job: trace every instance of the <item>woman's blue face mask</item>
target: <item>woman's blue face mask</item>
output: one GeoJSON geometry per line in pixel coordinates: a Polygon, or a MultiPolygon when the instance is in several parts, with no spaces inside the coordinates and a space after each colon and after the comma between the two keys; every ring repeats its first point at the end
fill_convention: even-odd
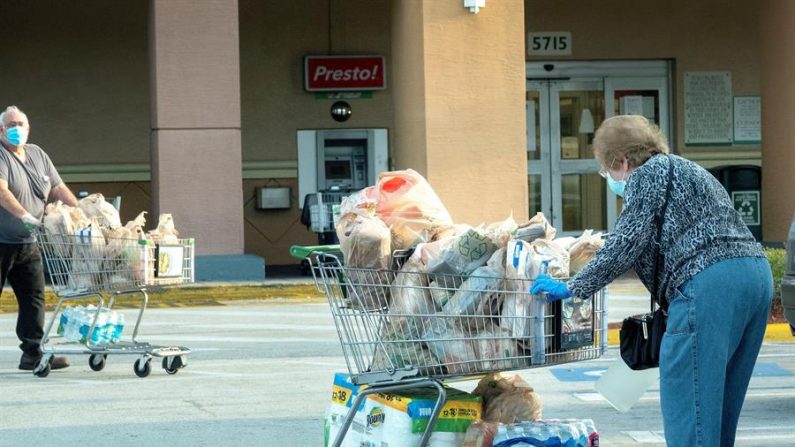
{"type": "Polygon", "coordinates": [[[607,178],[608,186],[610,190],[619,196],[623,197],[625,189],[626,184],[626,180],[622,180],[618,181],[614,180],[611,175],[608,174],[607,178]]]}
{"type": "MultiPolygon", "coordinates": [[[[608,186],[612,192],[622,197],[623,197],[625,189],[626,183],[626,179],[618,180],[614,180],[608,169],[603,168],[598,173],[607,180],[608,186]]],[[[612,167],[615,163],[615,160],[611,165],[612,167]]]]}

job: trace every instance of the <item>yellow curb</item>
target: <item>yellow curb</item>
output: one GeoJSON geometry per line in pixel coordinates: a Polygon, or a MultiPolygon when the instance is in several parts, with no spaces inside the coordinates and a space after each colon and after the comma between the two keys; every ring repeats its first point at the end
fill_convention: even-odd
{"type": "MultiPolygon", "coordinates": [[[[325,298],[324,294],[318,291],[314,284],[239,285],[187,286],[148,291],[149,298],[148,307],[177,307],[218,305],[223,302],[282,299],[304,299],[325,298]]],[[[142,296],[139,292],[117,296],[114,307],[123,308],[140,308],[142,296]]],[[[0,297],[0,313],[7,312],[17,312],[17,304],[13,293],[3,293],[0,297]]],[[[48,289],[45,293],[45,306],[48,311],[53,309],[60,299],[52,290],[48,289]]],[[[94,297],[87,297],[78,303],[85,305],[94,302],[94,297]]],[[[67,300],[65,305],[76,304],[79,300],[67,300]]],[[[106,301],[109,296],[105,295],[106,301]]]]}
{"type": "MultiPolygon", "coordinates": [[[[795,338],[790,331],[789,325],[785,323],[779,323],[775,324],[769,324],[767,327],[764,340],[766,342],[795,342],[795,338]]],[[[608,344],[612,346],[617,346],[619,343],[619,329],[608,329],[608,344]]]]}

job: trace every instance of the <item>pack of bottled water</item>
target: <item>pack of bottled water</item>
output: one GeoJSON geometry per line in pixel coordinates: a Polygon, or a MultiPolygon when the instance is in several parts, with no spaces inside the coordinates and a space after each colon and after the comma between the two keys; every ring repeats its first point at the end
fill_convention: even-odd
{"type": "Polygon", "coordinates": [[[120,341],[124,328],[124,314],[102,307],[97,314],[97,307],[93,305],[86,306],[78,305],[67,307],[62,311],[58,326],[57,333],[69,341],[84,343],[88,340],[91,345],[116,343],[120,341]],[[96,320],[94,331],[89,334],[92,324],[96,320]]]}
{"type": "Polygon", "coordinates": [[[534,446],[542,445],[546,447],[599,447],[599,436],[592,419],[547,419],[545,420],[531,421],[505,425],[500,423],[492,443],[494,447],[529,445],[534,446]]]}

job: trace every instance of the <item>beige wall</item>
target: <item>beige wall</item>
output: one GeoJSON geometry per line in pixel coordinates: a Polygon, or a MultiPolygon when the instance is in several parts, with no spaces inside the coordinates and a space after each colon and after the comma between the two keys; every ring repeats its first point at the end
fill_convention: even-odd
{"type": "Polygon", "coordinates": [[[299,208],[303,203],[303,197],[298,196],[296,160],[297,152],[296,136],[299,129],[393,128],[393,63],[390,58],[389,0],[297,0],[277,2],[254,0],[239,0],[240,22],[242,148],[244,164],[266,162],[259,173],[247,175],[243,185],[244,209],[245,252],[266,257],[266,264],[285,264],[298,262],[288,255],[291,244],[317,244],[317,235],[308,231],[299,221],[299,208]],[[374,54],[386,56],[387,72],[387,90],[373,92],[370,99],[349,99],[353,113],[347,122],[339,123],[330,118],[329,109],[334,100],[325,98],[319,99],[303,89],[303,57],[314,54],[374,54]],[[292,209],[257,211],[254,206],[257,186],[290,186],[292,209]],[[278,168],[273,165],[273,161],[285,162],[278,168]]]}
{"type": "Polygon", "coordinates": [[[523,4],[521,0],[491,2],[477,15],[470,13],[461,3],[416,0],[394,3],[393,46],[395,53],[396,137],[394,151],[396,169],[413,168],[425,175],[457,223],[481,224],[504,219],[512,213],[517,220],[526,219],[528,211],[526,180],[524,90],[524,63],[523,4]]]}
{"type": "Polygon", "coordinates": [[[764,147],[763,154],[763,233],[767,240],[786,240],[795,207],[795,111],[793,104],[795,100],[795,34],[795,2],[776,0],[762,0],[761,5],[761,19],[759,24],[762,79],[762,115],[764,147]]]}

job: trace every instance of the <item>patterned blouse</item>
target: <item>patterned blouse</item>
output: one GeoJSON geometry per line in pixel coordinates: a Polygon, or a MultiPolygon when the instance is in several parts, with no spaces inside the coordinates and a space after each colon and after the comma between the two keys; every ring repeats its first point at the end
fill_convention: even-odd
{"type": "Polygon", "coordinates": [[[658,155],[652,157],[630,174],[625,188],[624,207],[617,220],[615,230],[606,239],[605,244],[588,264],[569,281],[568,286],[576,296],[590,296],[633,267],[647,289],[652,290],[655,249],[653,249],[656,227],[654,215],[660,212],[665,196],[668,178],[669,160],[673,163],[673,174],[670,197],[664,220],[660,249],[664,259],[664,267],[659,267],[658,290],[665,293],[664,297],[672,297],[674,290],[708,267],[722,260],[740,257],[764,257],[763,251],[733,206],[727,192],[712,174],[689,160],[673,155],[668,157],[658,155]]]}

